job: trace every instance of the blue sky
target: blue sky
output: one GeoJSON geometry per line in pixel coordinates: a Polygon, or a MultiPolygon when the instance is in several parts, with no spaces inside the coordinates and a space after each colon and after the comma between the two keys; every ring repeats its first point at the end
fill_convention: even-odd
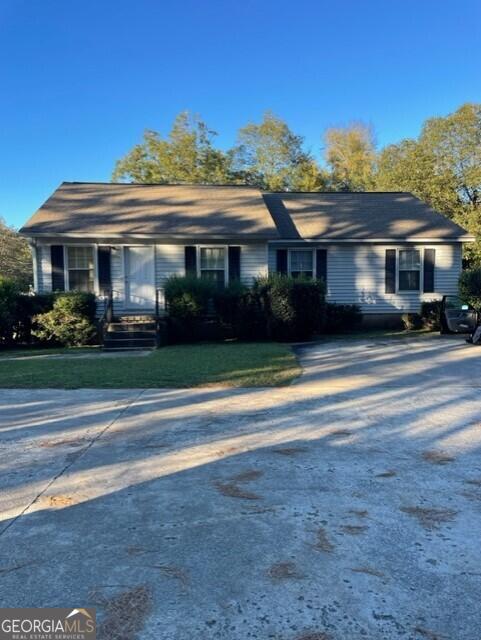
{"type": "Polygon", "coordinates": [[[447,114],[466,101],[481,101],[481,3],[477,0],[351,0],[337,1],[283,0],[185,0],[176,2],[159,0],[0,0],[0,216],[19,227],[62,180],[108,181],[116,159],[126,153],[148,127],[166,133],[178,111],[188,109],[201,115],[218,134],[218,145],[226,148],[234,143],[237,129],[248,121],[259,120],[267,108],[286,119],[294,131],[305,136],[308,148],[321,155],[321,134],[326,127],[360,119],[373,125],[380,145],[417,135],[425,117],[447,114]]]}

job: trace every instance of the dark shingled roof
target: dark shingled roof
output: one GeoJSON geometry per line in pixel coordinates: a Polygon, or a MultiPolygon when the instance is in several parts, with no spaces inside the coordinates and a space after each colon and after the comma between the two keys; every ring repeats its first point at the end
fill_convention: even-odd
{"type": "Polygon", "coordinates": [[[432,209],[410,193],[402,192],[364,192],[356,193],[334,192],[323,193],[265,193],[264,199],[275,222],[281,237],[287,239],[358,240],[387,239],[471,239],[466,231],[441,214],[432,209]]]}
{"type": "Polygon", "coordinates": [[[74,183],[64,182],[21,229],[21,233],[28,236],[55,234],[91,236],[151,236],[167,238],[237,238],[269,240],[279,238],[277,230],[258,189],[239,186],[158,185],[98,183],[74,183]]]}
{"type": "Polygon", "coordinates": [[[20,232],[27,236],[60,235],[75,237],[154,237],[165,240],[188,239],[264,240],[297,239],[337,241],[402,240],[466,240],[473,239],[463,229],[432,209],[409,193],[261,193],[257,188],[238,186],[158,185],[98,183],[65,183],[61,185],[24,226],[20,232]]]}

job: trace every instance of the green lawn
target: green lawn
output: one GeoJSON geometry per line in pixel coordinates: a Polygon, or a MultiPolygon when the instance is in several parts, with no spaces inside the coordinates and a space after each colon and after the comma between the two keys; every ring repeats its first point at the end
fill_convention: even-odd
{"type": "Polygon", "coordinates": [[[174,346],[165,347],[142,356],[107,356],[97,353],[84,358],[80,357],[79,350],[55,350],[60,357],[50,358],[45,356],[53,351],[42,350],[14,352],[4,352],[0,356],[0,388],[137,388],[186,387],[217,384],[234,387],[249,386],[276,386],[288,384],[299,375],[301,370],[290,347],[275,343],[236,343],[232,342],[174,346]]]}

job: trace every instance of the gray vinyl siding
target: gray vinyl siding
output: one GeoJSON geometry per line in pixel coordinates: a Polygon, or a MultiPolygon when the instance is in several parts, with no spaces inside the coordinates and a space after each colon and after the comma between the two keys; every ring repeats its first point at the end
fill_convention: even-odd
{"type": "MultiPolygon", "coordinates": [[[[180,244],[155,244],[155,284],[156,288],[162,289],[167,279],[173,275],[185,276],[184,245],[180,244]]],[[[241,281],[247,285],[251,285],[256,277],[266,275],[268,271],[267,264],[267,243],[241,244],[241,281]]],[[[114,299],[114,312],[119,315],[125,311],[124,254],[122,244],[112,245],[111,260],[111,269],[112,287],[114,299]]],[[[52,282],[51,277],[50,248],[50,244],[38,244],[37,249],[38,279],[38,293],[51,291],[52,282]]],[[[103,299],[98,299],[98,314],[103,313],[104,307],[103,299]]],[[[78,239],[71,244],[79,244],[78,239]]],[[[57,240],[56,245],[61,243],[57,240]]]]}
{"type": "MultiPolygon", "coordinates": [[[[456,294],[458,278],[461,270],[462,247],[461,243],[420,245],[406,245],[350,244],[329,245],[323,244],[320,248],[327,249],[327,300],[331,302],[351,304],[358,304],[364,314],[418,312],[422,301],[435,299],[446,294],[456,294]],[[436,249],[435,270],[435,293],[409,292],[385,293],[385,251],[389,248],[417,248],[421,250],[425,247],[432,247],[436,249]]],[[[276,272],[276,249],[280,245],[271,245],[269,251],[269,272],[276,272]]],[[[305,243],[302,248],[313,245],[305,243]]]]}
{"type": "Polygon", "coordinates": [[[266,276],[268,272],[267,259],[267,253],[268,249],[266,244],[253,244],[249,245],[241,245],[241,282],[247,286],[251,286],[256,278],[262,276],[266,276]]]}
{"type": "Polygon", "coordinates": [[[52,291],[52,279],[51,260],[50,245],[37,245],[36,249],[37,253],[37,285],[38,293],[47,293],[52,291]]]}

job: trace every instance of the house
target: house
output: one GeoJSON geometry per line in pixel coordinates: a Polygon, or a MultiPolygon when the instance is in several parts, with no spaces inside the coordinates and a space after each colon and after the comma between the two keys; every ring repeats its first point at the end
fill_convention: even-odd
{"type": "Polygon", "coordinates": [[[166,279],[173,275],[193,274],[215,280],[221,286],[237,279],[249,286],[256,277],[275,272],[324,278],[327,288],[327,299],[333,302],[359,304],[366,319],[373,321],[388,320],[407,312],[418,312],[422,301],[456,293],[462,258],[462,244],[475,240],[463,229],[410,194],[401,192],[325,193],[264,193],[252,187],[235,186],[159,185],[66,182],[62,184],[23,227],[20,232],[29,239],[33,254],[35,291],[42,292],[80,289],[95,292],[101,301],[111,290],[116,314],[124,316],[152,313],[166,279]]]}

